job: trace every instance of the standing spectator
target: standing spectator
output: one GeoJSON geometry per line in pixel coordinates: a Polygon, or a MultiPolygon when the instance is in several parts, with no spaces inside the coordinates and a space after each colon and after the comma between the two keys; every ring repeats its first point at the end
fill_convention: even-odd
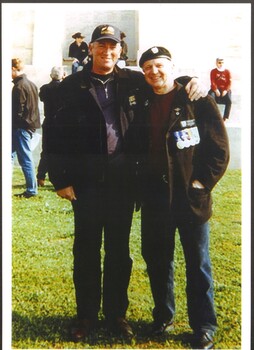
{"type": "MultiPolygon", "coordinates": [[[[136,132],[141,114],[139,101],[141,89],[145,90],[145,81],[142,72],[121,69],[116,65],[121,53],[120,30],[113,26],[105,24],[94,29],[89,47],[92,59],[82,70],[65,78],[59,88],[63,103],[63,107],[56,117],[55,129],[50,129],[52,136],[48,135],[49,177],[59,196],[71,201],[74,213],[75,235],[73,251],[74,255],[74,280],[77,308],[77,321],[70,330],[74,341],[80,341],[88,336],[97,323],[102,298],[102,307],[108,329],[128,339],[133,337],[133,332],[125,317],[129,302],[127,293],[132,266],[129,248],[129,237],[136,195],[135,180],[140,143],[136,132]],[[105,253],[102,284],[101,250],[103,232],[105,253]]],[[[199,87],[195,80],[189,94],[199,95],[199,87]]],[[[190,89],[190,83],[185,87],[190,89]]]]}
{"type": "Polygon", "coordinates": [[[211,89],[209,90],[209,94],[214,98],[217,104],[221,104],[225,105],[224,113],[223,116],[223,120],[225,121],[229,118],[231,107],[232,102],[231,97],[231,74],[229,70],[224,68],[224,59],[222,58],[217,58],[216,61],[216,68],[212,69],[210,73],[211,89]]]}
{"type": "Polygon", "coordinates": [[[127,61],[128,57],[127,55],[128,53],[128,46],[124,39],[126,36],[124,32],[121,32],[120,36],[121,38],[121,43],[120,41],[122,49],[120,57],[120,61],[121,60],[127,61]]]}
{"type": "Polygon", "coordinates": [[[79,66],[83,66],[87,63],[88,57],[88,47],[87,43],[83,41],[84,37],[80,32],[78,32],[71,36],[73,37],[72,38],[76,40],[74,42],[70,44],[69,48],[69,52],[68,56],[72,58],[73,58],[72,67],[72,74],[76,72],[77,72],[79,66]]]}
{"type": "Polygon", "coordinates": [[[37,128],[41,128],[38,104],[38,91],[36,85],[27,78],[26,74],[23,73],[24,66],[23,62],[18,58],[12,58],[12,77],[14,85],[12,91],[12,161],[14,161],[14,157],[17,155],[19,163],[25,176],[26,184],[26,191],[16,196],[27,198],[29,198],[38,194],[33,157],[31,147],[31,140],[37,128]]]}
{"type": "Polygon", "coordinates": [[[37,172],[37,178],[38,186],[44,186],[45,182],[46,175],[48,171],[47,159],[47,155],[45,151],[46,147],[46,143],[47,137],[46,138],[47,129],[52,125],[54,117],[56,113],[60,106],[60,99],[58,95],[58,88],[60,83],[65,76],[65,71],[64,73],[63,67],[54,66],[51,71],[50,77],[52,79],[50,83],[43,85],[40,89],[39,95],[40,99],[44,104],[44,114],[45,118],[42,125],[42,150],[38,167],[37,172]]]}
{"type": "Polygon", "coordinates": [[[208,221],[212,213],[211,191],[225,172],[229,159],[229,150],[227,134],[218,109],[213,99],[209,96],[193,102],[188,99],[185,89],[174,80],[174,66],[170,52],[162,47],[152,47],[142,54],[139,63],[143,70],[147,83],[153,88],[153,93],[150,99],[150,103],[146,103],[147,109],[149,151],[144,172],[144,187],[141,210],[142,230],[142,253],[147,265],[147,269],[155,305],[153,312],[154,322],[151,334],[153,336],[165,334],[172,326],[175,312],[174,287],[174,261],[175,233],[178,228],[186,262],[187,294],[187,299],[189,323],[194,333],[194,343],[195,349],[209,349],[213,347],[213,335],[216,329],[217,325],[213,296],[213,285],[209,252],[209,228],[208,221]]]}

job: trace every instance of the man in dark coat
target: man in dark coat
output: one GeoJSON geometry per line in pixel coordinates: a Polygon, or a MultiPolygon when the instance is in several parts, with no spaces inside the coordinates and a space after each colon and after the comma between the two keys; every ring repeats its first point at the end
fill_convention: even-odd
{"type": "Polygon", "coordinates": [[[142,253],[146,263],[155,305],[153,312],[154,322],[151,335],[160,335],[168,331],[172,326],[175,312],[174,289],[174,257],[175,233],[178,228],[184,253],[186,265],[188,314],[189,318],[189,323],[194,333],[194,347],[200,349],[209,349],[213,347],[213,335],[217,326],[213,297],[213,285],[209,252],[209,226],[208,221],[212,212],[211,191],[223,175],[227,167],[229,159],[229,147],[227,134],[221,117],[215,101],[209,96],[192,102],[188,99],[185,89],[174,80],[172,58],[170,52],[162,47],[152,47],[141,55],[140,62],[147,82],[153,89],[153,93],[145,104],[147,111],[147,127],[149,144],[147,160],[144,175],[144,185],[142,203],[142,253]]]}
{"type": "Polygon", "coordinates": [[[52,80],[48,83],[41,86],[39,93],[40,100],[44,103],[44,120],[42,126],[42,151],[40,155],[40,160],[38,165],[37,174],[37,178],[38,186],[44,186],[45,182],[46,175],[48,171],[48,166],[47,155],[45,151],[47,138],[46,135],[47,131],[50,127],[54,120],[57,110],[61,107],[61,102],[59,97],[58,90],[60,83],[65,76],[65,72],[61,66],[60,67],[54,66],[51,70],[50,76],[52,80]]]}

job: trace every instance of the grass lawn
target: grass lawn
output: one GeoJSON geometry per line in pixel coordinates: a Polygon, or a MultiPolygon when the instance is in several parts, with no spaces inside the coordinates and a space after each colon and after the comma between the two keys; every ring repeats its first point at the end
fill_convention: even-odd
{"type": "MultiPolygon", "coordinates": [[[[68,328],[75,314],[75,302],[72,275],[73,215],[70,203],[57,197],[48,181],[45,187],[40,189],[37,197],[29,199],[12,198],[12,306],[13,312],[12,345],[13,349],[66,349],[119,348],[156,349],[162,348],[173,349],[191,349],[188,342],[191,333],[187,318],[185,288],[185,265],[181,247],[178,237],[175,258],[175,281],[176,311],[174,331],[166,338],[149,339],[145,334],[152,320],[151,316],[153,304],[146,269],[140,250],[140,213],[135,213],[130,240],[133,269],[129,290],[130,303],[127,316],[137,335],[131,344],[124,343],[121,339],[109,337],[103,327],[85,343],[74,343],[69,340],[68,328]]],[[[213,191],[214,213],[210,221],[211,231],[211,254],[215,291],[215,300],[219,326],[216,336],[216,349],[241,349],[241,172],[237,170],[229,170],[213,191]]],[[[24,192],[24,177],[19,167],[15,167],[13,174],[13,194],[24,192]]]]}

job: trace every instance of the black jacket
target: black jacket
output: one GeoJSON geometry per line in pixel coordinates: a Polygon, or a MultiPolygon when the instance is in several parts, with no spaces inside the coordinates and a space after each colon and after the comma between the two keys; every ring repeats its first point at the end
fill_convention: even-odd
{"type": "MultiPolygon", "coordinates": [[[[56,189],[60,189],[86,181],[100,181],[104,178],[106,171],[108,159],[106,126],[104,117],[99,103],[97,97],[95,89],[91,83],[90,74],[90,63],[82,71],[67,77],[61,82],[59,90],[63,103],[62,107],[58,112],[55,118],[55,127],[50,128],[48,135],[47,150],[46,150],[49,155],[49,174],[50,180],[56,189]]],[[[131,170],[135,173],[134,169],[138,155],[141,153],[142,141],[138,136],[140,121],[142,117],[139,100],[141,97],[141,91],[144,91],[146,85],[142,73],[115,67],[114,72],[116,95],[116,113],[119,117],[119,123],[121,128],[122,146],[122,151],[131,170]]]]}
{"type": "Polygon", "coordinates": [[[75,41],[74,42],[70,44],[69,48],[69,52],[68,56],[71,57],[78,59],[80,63],[88,56],[88,44],[83,41],[80,46],[77,45],[75,41]]]}
{"type": "Polygon", "coordinates": [[[61,106],[61,101],[59,96],[58,89],[60,84],[60,80],[52,80],[51,82],[42,86],[41,87],[39,93],[40,100],[44,103],[44,114],[45,118],[43,124],[47,124],[51,122],[55,115],[57,111],[61,106]]]}
{"type": "Polygon", "coordinates": [[[26,75],[22,74],[13,80],[14,85],[12,91],[12,129],[22,128],[28,130],[28,129],[32,130],[40,127],[40,117],[38,103],[38,91],[36,86],[32,81],[28,80],[26,75]]]}

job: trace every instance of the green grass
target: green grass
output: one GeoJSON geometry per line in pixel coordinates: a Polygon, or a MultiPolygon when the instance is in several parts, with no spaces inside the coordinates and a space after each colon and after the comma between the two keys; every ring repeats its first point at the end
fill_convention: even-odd
{"type": "MultiPolygon", "coordinates": [[[[176,313],[174,330],[167,338],[149,339],[145,334],[152,320],[151,315],[153,304],[145,265],[140,252],[140,213],[135,213],[130,240],[131,254],[134,262],[129,291],[130,303],[127,316],[137,335],[131,344],[124,343],[121,339],[109,337],[103,327],[85,343],[74,343],[69,340],[68,328],[75,315],[75,302],[72,275],[73,214],[70,203],[57,197],[48,181],[46,187],[40,188],[38,197],[27,199],[13,197],[12,204],[12,305],[13,311],[12,348],[17,349],[66,349],[119,348],[156,349],[162,348],[173,349],[191,349],[188,342],[191,332],[188,323],[186,307],[185,282],[185,264],[179,238],[177,237],[175,260],[176,271],[175,276],[176,313]]],[[[241,171],[233,170],[227,173],[213,191],[214,205],[214,214],[210,221],[211,231],[211,255],[215,288],[215,300],[219,326],[216,336],[216,349],[241,349],[241,171]]],[[[22,192],[24,188],[24,177],[19,167],[15,167],[13,174],[13,194],[22,192]]]]}

